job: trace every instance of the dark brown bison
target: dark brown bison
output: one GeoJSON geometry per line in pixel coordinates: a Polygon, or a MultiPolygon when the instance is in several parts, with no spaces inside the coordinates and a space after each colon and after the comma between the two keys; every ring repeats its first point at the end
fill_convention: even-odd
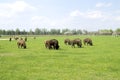
{"type": "Polygon", "coordinates": [[[27,37],[25,37],[25,41],[27,41],[27,37]]]}
{"type": "Polygon", "coordinates": [[[25,49],[26,48],[26,44],[24,40],[20,40],[17,42],[18,48],[24,48],[25,49]]]}
{"type": "Polygon", "coordinates": [[[50,40],[46,40],[45,43],[45,47],[51,49],[52,47],[51,48],[49,41],[50,43],[50,40]]]}
{"type": "Polygon", "coordinates": [[[70,39],[65,39],[64,42],[66,45],[70,45],[70,39]]]}
{"type": "Polygon", "coordinates": [[[9,41],[12,41],[12,38],[10,36],[9,41]]]}
{"type": "Polygon", "coordinates": [[[82,47],[82,43],[81,39],[77,38],[75,39],[70,41],[71,46],[74,47],[75,47],[76,44],[78,47],[82,47]]]}
{"type": "Polygon", "coordinates": [[[45,43],[45,47],[49,49],[54,49],[58,50],[59,48],[58,40],[54,39],[50,39],[52,40],[46,40],[45,43]]]}
{"type": "Polygon", "coordinates": [[[89,38],[85,38],[83,41],[84,45],[87,45],[85,44],[92,46],[93,44],[91,39],[89,38]]]}

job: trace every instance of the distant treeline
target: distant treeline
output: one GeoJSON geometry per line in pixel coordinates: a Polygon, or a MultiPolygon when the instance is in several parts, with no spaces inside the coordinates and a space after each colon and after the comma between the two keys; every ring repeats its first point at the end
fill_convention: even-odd
{"type": "Polygon", "coordinates": [[[111,30],[107,29],[95,31],[90,31],[78,29],[79,30],[73,29],[74,30],[66,29],[61,29],[63,30],[57,29],[52,29],[50,30],[37,28],[33,31],[31,28],[29,31],[23,30],[21,32],[21,30],[17,28],[16,30],[4,30],[0,29],[0,35],[110,35],[115,34],[116,35],[120,35],[120,28],[119,28],[114,31],[110,29],[111,30]]]}

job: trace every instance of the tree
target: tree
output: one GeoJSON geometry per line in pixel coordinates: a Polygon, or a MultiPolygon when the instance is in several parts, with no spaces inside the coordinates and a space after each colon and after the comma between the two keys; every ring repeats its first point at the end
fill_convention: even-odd
{"type": "Polygon", "coordinates": [[[60,33],[60,29],[52,29],[50,30],[50,34],[56,35],[55,34],[59,35],[60,33]]]}
{"type": "Polygon", "coordinates": [[[20,31],[17,27],[16,32],[15,30],[16,35],[20,35],[20,31]]]}
{"type": "Polygon", "coordinates": [[[118,28],[114,31],[116,32],[112,32],[114,33],[112,34],[117,36],[120,35],[120,28],[118,28]]]}
{"type": "Polygon", "coordinates": [[[1,29],[0,31],[0,35],[2,35],[3,34],[1,29]]]}
{"type": "Polygon", "coordinates": [[[37,28],[35,30],[35,35],[39,35],[41,31],[39,30],[41,29],[37,28]]]}
{"type": "Polygon", "coordinates": [[[19,34],[23,35],[27,35],[27,32],[24,30],[19,32],[21,33],[19,34]]]}
{"type": "Polygon", "coordinates": [[[81,35],[82,34],[82,30],[77,30],[76,33],[81,35]]]}
{"type": "Polygon", "coordinates": [[[74,33],[72,34],[75,35],[77,34],[76,29],[74,29],[70,32],[74,33]]]}
{"type": "Polygon", "coordinates": [[[120,28],[118,28],[114,31],[119,32],[120,32],[120,28]]]}
{"type": "Polygon", "coordinates": [[[49,32],[46,31],[48,30],[44,28],[40,30],[40,33],[43,35],[45,35],[49,32]]]}
{"type": "Polygon", "coordinates": [[[111,30],[105,29],[101,30],[99,30],[99,34],[102,35],[112,35],[113,31],[110,29],[111,30]]]}
{"type": "Polygon", "coordinates": [[[30,29],[29,34],[30,35],[34,35],[34,31],[33,33],[32,29],[30,29]]]}
{"type": "Polygon", "coordinates": [[[66,28],[67,29],[62,29],[62,34],[64,34],[66,32],[70,32],[70,30],[66,28]]]}
{"type": "Polygon", "coordinates": [[[3,30],[2,33],[4,35],[6,35],[6,30],[3,30]]]}
{"type": "Polygon", "coordinates": [[[88,33],[88,31],[87,30],[83,30],[83,34],[87,35],[88,33]]]}

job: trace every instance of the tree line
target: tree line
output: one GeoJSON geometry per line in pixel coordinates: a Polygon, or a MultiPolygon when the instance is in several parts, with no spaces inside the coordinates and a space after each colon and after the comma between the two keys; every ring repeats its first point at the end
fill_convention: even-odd
{"type": "Polygon", "coordinates": [[[18,27],[16,30],[4,30],[0,29],[0,35],[64,35],[62,34],[69,35],[111,35],[115,32],[120,34],[120,28],[119,28],[114,31],[110,29],[109,31],[109,29],[105,29],[96,31],[90,31],[78,29],[79,30],[73,29],[74,30],[66,29],[61,29],[63,30],[57,29],[52,29],[48,30],[44,28],[43,29],[37,28],[33,31],[31,28],[29,31],[24,30],[20,30],[18,27]]]}

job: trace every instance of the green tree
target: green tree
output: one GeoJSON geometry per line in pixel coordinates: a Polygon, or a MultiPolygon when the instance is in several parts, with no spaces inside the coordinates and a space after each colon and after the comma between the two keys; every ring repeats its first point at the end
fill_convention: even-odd
{"type": "Polygon", "coordinates": [[[35,31],[35,35],[40,35],[41,31],[39,28],[36,28],[35,31]]]}
{"type": "Polygon", "coordinates": [[[120,32],[120,28],[118,28],[114,31],[119,32],[120,32]]]}
{"type": "Polygon", "coordinates": [[[16,35],[20,35],[20,30],[17,28],[15,32],[16,35]]]}
{"type": "Polygon", "coordinates": [[[82,30],[77,30],[76,33],[81,35],[82,34],[82,30]]]}
{"type": "Polygon", "coordinates": [[[67,29],[62,29],[62,34],[64,34],[66,32],[70,32],[70,29],[69,29],[65,28],[67,29]]]}
{"type": "Polygon", "coordinates": [[[57,34],[55,35],[60,35],[60,29],[51,29],[50,32],[50,34],[54,35],[57,34]]]}
{"type": "Polygon", "coordinates": [[[29,32],[28,31],[29,35],[34,35],[34,33],[31,28],[29,32]]]}

